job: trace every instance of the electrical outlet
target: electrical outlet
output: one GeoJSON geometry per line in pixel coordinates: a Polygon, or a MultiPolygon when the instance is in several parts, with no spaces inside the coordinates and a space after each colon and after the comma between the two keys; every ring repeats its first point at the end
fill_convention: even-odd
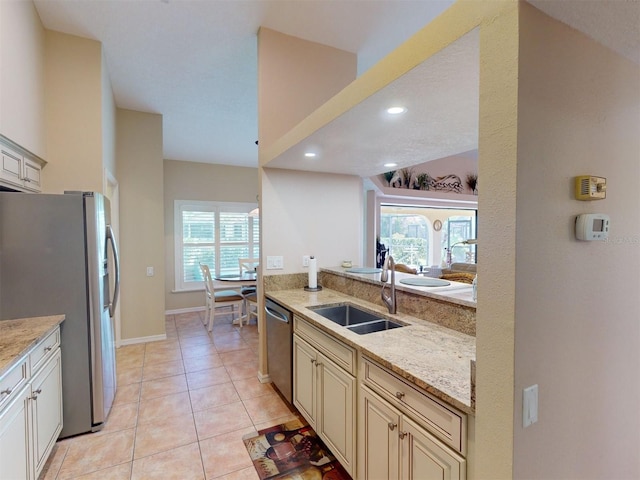
{"type": "Polygon", "coordinates": [[[310,256],[308,255],[304,255],[302,258],[302,265],[303,267],[307,267],[309,266],[310,256]]]}
{"type": "Polygon", "coordinates": [[[146,269],[146,274],[149,278],[150,277],[154,276],[154,267],[150,266],[149,265],[146,269]]]}

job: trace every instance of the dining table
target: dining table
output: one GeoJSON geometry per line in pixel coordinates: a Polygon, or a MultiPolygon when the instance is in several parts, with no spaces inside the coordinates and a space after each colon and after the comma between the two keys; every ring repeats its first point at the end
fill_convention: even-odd
{"type": "MultiPolygon", "coordinates": [[[[241,274],[223,274],[214,276],[213,280],[214,291],[225,290],[237,290],[240,294],[242,287],[255,286],[257,278],[257,272],[244,272],[241,274]]],[[[233,321],[234,324],[248,319],[248,312],[246,311],[238,318],[233,321]]],[[[247,308],[245,303],[245,309],[247,308]]]]}

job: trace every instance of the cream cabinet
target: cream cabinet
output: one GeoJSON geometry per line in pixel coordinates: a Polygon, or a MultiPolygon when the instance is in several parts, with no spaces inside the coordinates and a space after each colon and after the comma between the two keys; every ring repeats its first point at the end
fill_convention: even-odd
{"type": "Polygon", "coordinates": [[[0,403],[0,479],[37,479],[55,443],[62,428],[62,399],[60,337],[58,328],[34,347],[31,352],[0,379],[1,394],[0,403]]]}
{"type": "Polygon", "coordinates": [[[465,415],[436,401],[413,386],[368,359],[362,359],[361,364],[361,381],[359,395],[358,442],[359,447],[358,478],[373,480],[384,479],[461,480],[466,478],[465,441],[465,415]]]}
{"type": "Polygon", "coordinates": [[[299,317],[294,318],[293,358],[294,381],[293,392],[294,404],[309,423],[323,440],[348,473],[355,477],[356,427],[356,399],[355,352],[349,347],[320,331],[299,317]]]}
{"type": "Polygon", "coordinates": [[[42,188],[41,177],[42,168],[45,162],[36,156],[16,145],[4,137],[0,136],[0,184],[16,190],[35,192],[41,192],[42,188]]]}

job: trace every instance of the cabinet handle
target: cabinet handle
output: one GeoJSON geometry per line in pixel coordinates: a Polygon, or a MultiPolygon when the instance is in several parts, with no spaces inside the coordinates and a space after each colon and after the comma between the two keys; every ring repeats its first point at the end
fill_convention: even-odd
{"type": "Polygon", "coordinates": [[[404,439],[407,434],[408,433],[404,432],[399,431],[398,435],[400,439],[404,439]]]}
{"type": "Polygon", "coordinates": [[[320,367],[323,366],[323,363],[320,363],[316,362],[316,367],[320,367]]]}
{"type": "Polygon", "coordinates": [[[6,388],[6,389],[1,391],[0,394],[4,395],[8,395],[11,394],[12,390],[12,388],[6,388]]]}
{"type": "Polygon", "coordinates": [[[44,351],[45,353],[51,351],[53,347],[52,346],[48,346],[44,348],[44,351]]]}
{"type": "Polygon", "coordinates": [[[389,429],[392,431],[397,427],[397,424],[390,422],[388,424],[389,429]]]}
{"type": "Polygon", "coordinates": [[[39,394],[43,392],[42,391],[40,388],[34,391],[32,396],[31,399],[36,400],[39,394]]]}
{"type": "Polygon", "coordinates": [[[315,365],[316,364],[316,360],[314,359],[310,359],[310,362],[315,365]]]}
{"type": "Polygon", "coordinates": [[[395,394],[396,397],[400,400],[402,400],[405,395],[403,392],[397,391],[395,394]]]}

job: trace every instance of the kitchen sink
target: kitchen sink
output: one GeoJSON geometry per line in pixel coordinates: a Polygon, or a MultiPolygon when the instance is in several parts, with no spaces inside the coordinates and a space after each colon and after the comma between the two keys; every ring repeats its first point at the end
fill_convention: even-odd
{"type": "Polygon", "coordinates": [[[328,319],[337,324],[345,327],[349,330],[360,335],[365,334],[388,330],[405,326],[406,325],[384,318],[382,315],[369,312],[350,304],[341,304],[343,305],[323,306],[311,308],[314,312],[328,319]]]}
{"type": "Polygon", "coordinates": [[[347,326],[381,320],[382,318],[379,314],[375,314],[358,308],[350,304],[312,308],[314,312],[342,326],[347,326]]]}
{"type": "Polygon", "coordinates": [[[388,330],[405,326],[405,325],[389,320],[383,319],[379,320],[370,322],[357,325],[348,326],[347,329],[353,332],[361,335],[371,333],[388,330]]]}

